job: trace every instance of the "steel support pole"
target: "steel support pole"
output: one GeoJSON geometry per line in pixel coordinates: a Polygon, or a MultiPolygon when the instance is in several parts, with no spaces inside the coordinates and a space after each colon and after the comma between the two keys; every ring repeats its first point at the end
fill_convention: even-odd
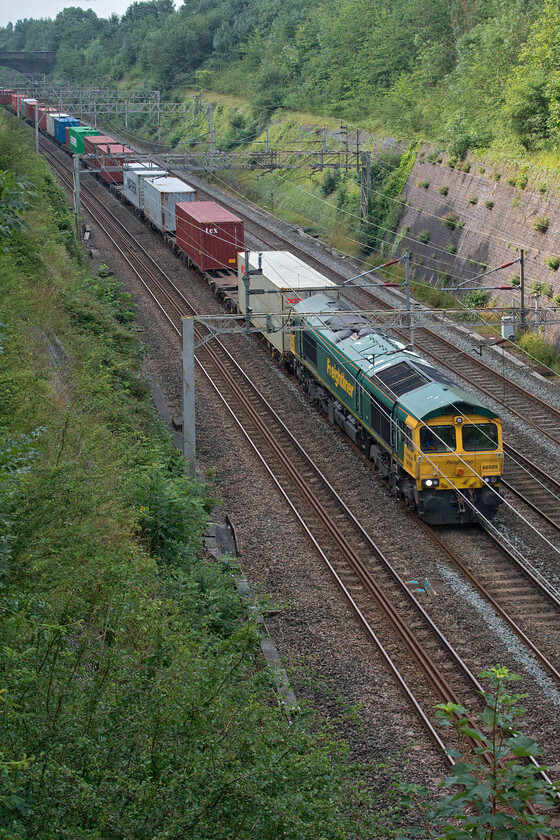
{"type": "Polygon", "coordinates": [[[246,310],[245,315],[245,324],[246,334],[250,336],[251,322],[250,293],[250,278],[249,255],[249,251],[245,250],[245,270],[243,279],[245,291],[245,306],[246,310]]]}
{"type": "Polygon", "coordinates": [[[522,330],[526,329],[526,313],[525,290],[525,276],[524,253],[524,249],[520,249],[520,287],[521,297],[520,304],[521,310],[520,314],[521,318],[520,323],[520,329],[522,330]]]}
{"type": "Polygon", "coordinates": [[[410,295],[410,252],[407,250],[404,257],[405,263],[405,305],[410,335],[410,345],[414,348],[414,319],[410,295]]]}
{"type": "Polygon", "coordinates": [[[360,213],[361,223],[367,221],[369,200],[371,192],[371,156],[369,152],[364,152],[361,155],[362,168],[361,166],[361,190],[360,213]]]}
{"type": "Polygon", "coordinates": [[[38,155],[39,153],[39,141],[38,122],[39,124],[38,115],[38,105],[36,102],[34,111],[35,111],[34,129],[35,131],[35,150],[38,155]]]}
{"type": "Polygon", "coordinates": [[[195,478],[196,472],[196,443],[195,420],[195,388],[194,325],[194,317],[183,317],[181,321],[182,345],[182,396],[183,414],[182,418],[183,446],[183,454],[185,462],[185,471],[191,478],[195,478]]]}
{"type": "Polygon", "coordinates": [[[78,154],[73,154],[73,177],[74,199],[74,209],[77,234],[78,239],[81,243],[82,238],[81,217],[80,179],[80,166],[79,168],[80,158],[78,154]]]}

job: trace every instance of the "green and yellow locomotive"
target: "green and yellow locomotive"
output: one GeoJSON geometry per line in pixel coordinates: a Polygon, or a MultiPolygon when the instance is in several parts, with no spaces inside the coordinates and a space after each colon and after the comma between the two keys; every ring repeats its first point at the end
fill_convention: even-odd
{"type": "Polygon", "coordinates": [[[501,422],[492,410],[481,404],[410,348],[396,341],[370,324],[366,318],[343,301],[316,294],[294,305],[294,323],[301,328],[292,333],[292,369],[309,396],[327,412],[331,421],[340,426],[389,481],[392,488],[429,524],[451,524],[477,521],[479,514],[489,518],[494,515],[501,501],[499,486],[503,463],[501,422]]]}

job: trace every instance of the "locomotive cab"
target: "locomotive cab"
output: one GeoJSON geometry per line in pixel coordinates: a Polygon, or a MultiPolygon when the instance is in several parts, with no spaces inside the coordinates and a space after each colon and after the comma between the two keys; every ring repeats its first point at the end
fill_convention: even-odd
{"type": "Polygon", "coordinates": [[[492,517],[501,501],[498,491],[503,464],[502,433],[500,420],[496,417],[490,417],[474,414],[467,415],[450,414],[435,417],[426,421],[414,421],[408,417],[406,425],[412,425],[412,450],[405,446],[404,459],[412,464],[415,481],[415,495],[419,511],[424,519],[432,524],[476,521],[477,511],[484,516],[492,517]]]}

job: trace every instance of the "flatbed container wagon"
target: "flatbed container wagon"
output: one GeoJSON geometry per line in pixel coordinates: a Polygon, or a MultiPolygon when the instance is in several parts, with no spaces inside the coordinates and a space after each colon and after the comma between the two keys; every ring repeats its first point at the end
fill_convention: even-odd
{"type": "Polygon", "coordinates": [[[146,178],[157,178],[166,177],[168,174],[166,170],[159,169],[156,164],[134,163],[125,163],[123,167],[123,182],[125,198],[139,210],[143,210],[144,206],[144,184],[146,178]]]}
{"type": "Polygon", "coordinates": [[[163,177],[159,178],[146,178],[144,182],[144,214],[153,223],[155,227],[163,233],[175,233],[176,227],[176,217],[175,208],[177,203],[188,203],[196,201],[196,190],[177,177],[163,177]]]}
{"type": "Polygon", "coordinates": [[[84,142],[86,137],[91,136],[99,136],[99,131],[93,127],[87,126],[78,126],[76,127],[71,127],[68,132],[69,136],[68,147],[71,152],[77,154],[84,154],[84,142]]]}
{"type": "MultiPolygon", "coordinates": [[[[290,333],[279,330],[286,323],[286,317],[297,303],[322,291],[329,290],[330,295],[338,292],[337,285],[288,251],[248,252],[250,290],[260,289],[265,290],[265,294],[250,294],[250,307],[253,313],[252,323],[262,328],[266,340],[282,356],[290,352],[290,333]],[[269,315],[269,325],[272,331],[266,332],[265,315],[269,315]],[[262,273],[252,274],[260,269],[262,273]]],[[[239,253],[238,258],[238,308],[243,315],[246,311],[245,279],[247,271],[245,253],[239,253]]]]}
{"type": "Polygon", "coordinates": [[[177,223],[176,234],[177,245],[202,272],[227,268],[235,271],[237,264],[237,256],[239,251],[244,249],[244,223],[237,217],[213,201],[199,201],[192,203],[177,203],[176,208],[177,223]]]}

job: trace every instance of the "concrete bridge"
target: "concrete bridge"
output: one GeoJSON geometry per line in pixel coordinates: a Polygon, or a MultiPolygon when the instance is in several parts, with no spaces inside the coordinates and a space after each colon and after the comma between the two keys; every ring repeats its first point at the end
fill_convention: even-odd
{"type": "Polygon", "coordinates": [[[16,52],[0,51],[0,65],[9,67],[19,71],[24,74],[33,73],[47,73],[51,71],[55,65],[57,53],[56,51],[16,52]]]}

